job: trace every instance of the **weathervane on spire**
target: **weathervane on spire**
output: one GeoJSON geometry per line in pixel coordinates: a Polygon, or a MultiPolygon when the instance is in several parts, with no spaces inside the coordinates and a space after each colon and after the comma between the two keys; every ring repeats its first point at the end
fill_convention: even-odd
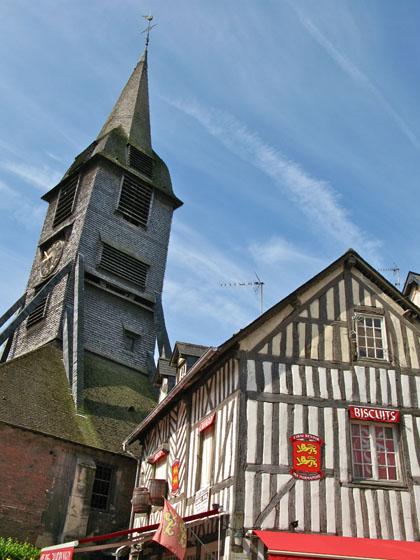
{"type": "Polygon", "coordinates": [[[152,22],[153,18],[151,11],[149,15],[143,15],[142,17],[148,20],[148,24],[147,28],[143,31],[141,32],[143,33],[147,32],[146,39],[146,49],[147,49],[149,42],[149,40],[150,30],[158,24],[151,25],[151,20],[152,22]]]}

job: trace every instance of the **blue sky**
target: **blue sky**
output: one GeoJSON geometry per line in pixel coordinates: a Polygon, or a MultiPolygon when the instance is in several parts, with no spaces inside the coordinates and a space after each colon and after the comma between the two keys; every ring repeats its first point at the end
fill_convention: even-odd
{"type": "MultiPolygon", "coordinates": [[[[253,287],[220,287],[221,283],[254,282],[256,273],[264,282],[264,309],[267,309],[352,247],[378,269],[399,267],[402,285],[409,270],[420,271],[418,212],[420,167],[419,38],[420,3],[416,0],[298,0],[243,0],[239,2],[170,0],[3,0],[0,24],[0,252],[2,267],[0,278],[0,304],[2,313],[23,293],[47,206],[39,197],[57,183],[71,162],[97,135],[143,50],[145,21],[140,16],[152,10],[157,26],[152,32],[149,53],[149,80],[153,147],[169,166],[175,193],[185,202],[174,216],[163,299],[170,339],[218,345],[259,315],[260,299],[253,287]]],[[[385,270],[384,275],[393,282],[393,273],[385,270]]]]}

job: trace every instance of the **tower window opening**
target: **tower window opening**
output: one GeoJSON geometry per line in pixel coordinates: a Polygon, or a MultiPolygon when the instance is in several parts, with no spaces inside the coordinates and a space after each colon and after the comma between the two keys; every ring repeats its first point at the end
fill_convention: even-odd
{"type": "MultiPolygon", "coordinates": [[[[48,297],[48,293],[29,315],[27,320],[26,327],[28,329],[34,325],[38,323],[44,319],[46,315],[48,297]]],[[[34,296],[40,291],[43,286],[39,286],[36,290],[34,296]]]]}
{"type": "Polygon", "coordinates": [[[145,182],[131,176],[125,175],[122,184],[120,197],[117,209],[124,219],[135,225],[139,226],[146,227],[148,220],[152,194],[152,188],[145,182]]]}
{"type": "Polygon", "coordinates": [[[136,349],[137,345],[137,341],[140,339],[139,335],[135,333],[125,329],[124,332],[124,340],[123,338],[124,345],[124,349],[128,351],[129,352],[134,353],[136,349]]]}
{"type": "Polygon", "coordinates": [[[72,213],[74,208],[74,204],[77,187],[79,179],[79,176],[76,176],[71,179],[62,185],[59,193],[57,205],[53,222],[53,227],[55,227],[69,217],[72,213]]]}
{"type": "Polygon", "coordinates": [[[128,165],[146,176],[152,179],[153,171],[153,159],[133,146],[128,144],[127,149],[127,155],[128,165]]]}
{"type": "Polygon", "coordinates": [[[147,264],[111,246],[104,243],[99,267],[118,276],[123,279],[135,284],[137,288],[144,290],[146,286],[146,280],[149,267],[147,264]]]}

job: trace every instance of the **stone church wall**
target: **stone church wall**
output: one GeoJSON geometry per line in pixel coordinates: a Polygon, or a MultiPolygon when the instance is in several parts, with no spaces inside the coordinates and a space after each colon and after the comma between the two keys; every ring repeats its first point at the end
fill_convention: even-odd
{"type": "Polygon", "coordinates": [[[127,457],[72,443],[39,433],[0,422],[0,439],[1,443],[0,466],[1,473],[0,490],[0,536],[22,539],[23,534],[29,542],[41,547],[59,543],[66,520],[69,500],[78,461],[85,461],[95,465],[101,464],[113,468],[109,506],[106,511],[90,509],[85,534],[104,533],[128,527],[130,514],[130,500],[135,478],[136,462],[127,457]]]}

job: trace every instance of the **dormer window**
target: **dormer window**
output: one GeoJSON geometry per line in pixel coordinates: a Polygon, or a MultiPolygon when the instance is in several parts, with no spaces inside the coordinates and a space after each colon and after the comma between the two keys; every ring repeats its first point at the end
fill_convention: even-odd
{"type": "Polygon", "coordinates": [[[127,149],[127,161],[129,166],[151,179],[153,174],[153,159],[133,146],[128,144],[127,149]]]}
{"type": "Polygon", "coordinates": [[[181,359],[179,364],[178,371],[178,382],[186,375],[187,371],[187,362],[185,359],[181,359]]]}

